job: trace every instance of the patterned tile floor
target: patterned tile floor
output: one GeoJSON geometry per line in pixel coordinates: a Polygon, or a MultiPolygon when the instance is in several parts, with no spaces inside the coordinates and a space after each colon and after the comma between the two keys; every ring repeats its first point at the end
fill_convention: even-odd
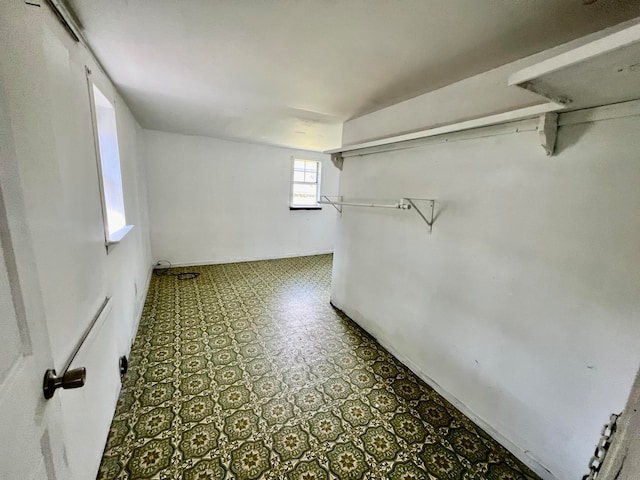
{"type": "Polygon", "coordinates": [[[181,281],[172,276],[153,277],[137,337],[100,468],[98,479],[216,480],[221,479],[280,479],[305,480],[328,479],[531,480],[537,477],[376,343],[369,335],[329,304],[331,255],[198,267],[202,275],[195,280],[181,281]]]}

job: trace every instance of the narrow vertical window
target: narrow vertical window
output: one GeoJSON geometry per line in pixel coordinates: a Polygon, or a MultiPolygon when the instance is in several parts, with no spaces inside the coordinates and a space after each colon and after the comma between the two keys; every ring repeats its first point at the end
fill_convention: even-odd
{"type": "Polygon", "coordinates": [[[100,179],[101,195],[106,244],[108,246],[119,242],[132,227],[127,225],[125,213],[118,142],[115,108],[97,86],[89,81],[96,146],[96,151],[98,159],[98,171],[100,179]]]}
{"type": "Polygon", "coordinates": [[[291,197],[290,206],[292,209],[301,208],[301,209],[310,208],[320,208],[319,201],[320,186],[321,164],[319,161],[295,159],[293,159],[292,174],[291,197]]]}

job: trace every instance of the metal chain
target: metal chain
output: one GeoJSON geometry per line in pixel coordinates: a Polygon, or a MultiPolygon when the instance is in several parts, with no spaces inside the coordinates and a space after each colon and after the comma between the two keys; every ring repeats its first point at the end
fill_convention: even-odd
{"type": "Polygon", "coordinates": [[[589,462],[589,473],[583,476],[581,480],[595,480],[602,465],[608,450],[611,444],[611,438],[616,430],[616,423],[619,415],[611,414],[609,423],[605,424],[601,432],[601,438],[589,462]]]}

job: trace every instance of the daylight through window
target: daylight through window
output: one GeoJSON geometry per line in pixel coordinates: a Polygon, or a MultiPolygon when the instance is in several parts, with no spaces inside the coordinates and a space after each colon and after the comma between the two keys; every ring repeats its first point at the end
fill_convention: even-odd
{"type": "Polygon", "coordinates": [[[103,210],[107,243],[119,241],[127,231],[124,204],[120,162],[115,110],[112,104],[96,86],[92,84],[92,92],[99,157],[99,168],[101,180],[103,210]]]}
{"type": "Polygon", "coordinates": [[[320,161],[293,159],[293,165],[292,186],[291,207],[296,208],[301,208],[318,207],[320,178],[320,161]]]}

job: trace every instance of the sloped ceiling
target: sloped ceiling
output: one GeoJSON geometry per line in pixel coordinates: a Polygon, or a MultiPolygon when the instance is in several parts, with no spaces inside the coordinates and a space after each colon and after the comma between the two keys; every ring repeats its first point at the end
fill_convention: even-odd
{"type": "Polygon", "coordinates": [[[322,150],[340,146],[342,122],[640,15],[640,0],[474,0],[68,0],[68,7],[75,13],[87,40],[144,128],[315,150],[322,150]]]}

